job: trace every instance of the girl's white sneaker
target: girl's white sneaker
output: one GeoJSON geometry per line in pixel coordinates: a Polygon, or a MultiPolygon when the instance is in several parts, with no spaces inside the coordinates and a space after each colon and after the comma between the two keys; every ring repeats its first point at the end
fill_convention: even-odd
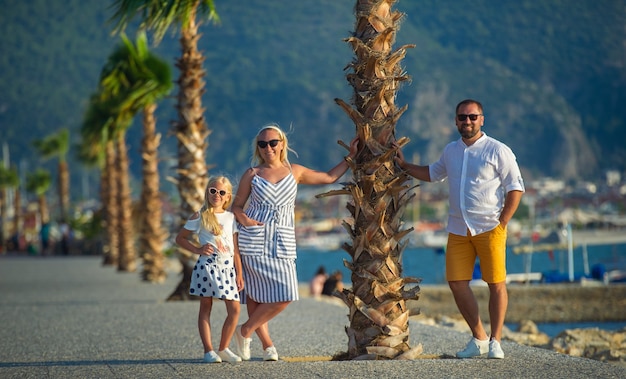
{"type": "Polygon", "coordinates": [[[216,352],[212,350],[204,354],[204,362],[209,363],[220,363],[223,361],[222,360],[218,354],[214,353],[216,352]]]}

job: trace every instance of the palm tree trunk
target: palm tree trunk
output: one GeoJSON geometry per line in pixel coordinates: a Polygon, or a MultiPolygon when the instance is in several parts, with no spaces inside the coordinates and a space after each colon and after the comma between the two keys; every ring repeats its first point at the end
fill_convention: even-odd
{"type": "Polygon", "coordinates": [[[7,199],[7,189],[3,187],[4,188],[0,188],[0,252],[5,253],[6,251],[6,242],[7,238],[6,233],[6,220],[8,219],[7,210],[6,197],[7,199]]]}
{"type": "Polygon", "coordinates": [[[63,160],[59,162],[58,168],[59,178],[59,193],[61,220],[68,222],[69,203],[69,172],[68,165],[67,161],[63,160]]]}
{"type": "Polygon", "coordinates": [[[39,213],[42,225],[50,222],[50,219],[49,210],[45,193],[38,196],[38,203],[39,213]]]}
{"type": "Polygon", "coordinates": [[[402,230],[402,215],[411,197],[405,184],[410,178],[394,164],[395,144],[404,145],[405,140],[395,141],[395,124],[407,107],[398,110],[394,103],[399,82],[409,79],[399,65],[409,46],[404,46],[396,51],[391,50],[402,14],[390,9],[396,0],[358,0],[355,7],[356,15],[355,33],[347,41],[351,44],[356,56],[350,67],[353,71],[346,76],[354,91],[352,107],[341,100],[336,100],[353,121],[361,142],[360,150],[355,162],[349,161],[354,174],[353,181],[338,193],[351,193],[352,199],[348,206],[353,220],[343,222],[352,237],[352,245],[346,244],[344,248],[352,258],[352,262],[346,264],[351,270],[352,287],[340,295],[349,308],[350,325],[346,330],[348,337],[348,359],[412,359],[422,352],[421,344],[415,348],[409,347],[409,315],[406,300],[419,298],[419,279],[402,277],[401,256],[408,241],[402,239],[413,229],[402,230]]]}
{"type": "Polygon", "coordinates": [[[15,193],[14,200],[14,209],[13,230],[13,234],[15,237],[15,241],[16,243],[14,248],[17,250],[19,249],[19,239],[22,231],[23,219],[21,202],[21,192],[19,187],[16,187],[14,193],[15,193]]]}
{"type": "Polygon", "coordinates": [[[132,218],[132,203],[129,182],[128,155],[124,132],[120,133],[116,139],[117,149],[117,168],[118,176],[117,181],[118,188],[117,199],[119,207],[118,220],[119,252],[118,271],[135,272],[137,268],[137,260],[136,251],[134,243],[134,234],[132,218]]]}
{"type": "Polygon", "coordinates": [[[180,70],[180,76],[178,80],[179,91],[177,108],[178,112],[178,120],[174,126],[174,131],[178,141],[178,155],[179,161],[178,174],[178,188],[181,198],[181,223],[202,205],[203,195],[208,178],[205,157],[205,152],[208,147],[207,138],[210,133],[205,122],[202,100],[205,73],[202,65],[205,58],[198,52],[197,41],[199,37],[195,16],[192,16],[188,28],[182,30],[180,41],[182,50],[182,58],[178,59],[177,66],[180,70]]]}
{"type": "Polygon", "coordinates": [[[154,114],[157,107],[155,103],[144,108],[143,113],[142,167],[143,176],[142,191],[140,206],[140,220],[139,253],[143,260],[142,280],[157,283],[163,282],[167,276],[164,268],[165,258],[163,252],[163,242],[167,237],[167,233],[162,226],[162,205],[159,188],[158,155],[157,149],[160,143],[161,135],[156,133],[156,121],[154,114]]]}
{"type": "Polygon", "coordinates": [[[101,192],[102,194],[102,205],[106,234],[104,244],[104,254],[103,265],[117,265],[119,258],[119,248],[118,221],[119,206],[117,200],[117,194],[118,190],[117,183],[117,176],[115,160],[116,160],[116,153],[113,141],[107,141],[105,149],[105,166],[103,171],[102,186],[101,192]]]}
{"type": "MultiPolygon", "coordinates": [[[[177,101],[178,120],[174,125],[174,133],[178,140],[178,169],[177,186],[181,200],[179,225],[181,228],[187,217],[202,206],[203,194],[208,181],[208,176],[205,153],[208,147],[207,138],[210,133],[203,114],[202,99],[205,84],[203,79],[205,72],[202,66],[204,58],[198,50],[197,44],[199,37],[195,13],[189,17],[190,21],[187,27],[182,29],[180,41],[182,53],[176,64],[180,71],[180,75],[177,81],[179,90],[177,101]]],[[[191,271],[183,268],[183,277],[180,283],[168,299],[188,299],[188,288],[184,289],[185,283],[190,282],[191,271]]],[[[183,267],[191,266],[194,255],[179,248],[178,251],[183,267]]]]}

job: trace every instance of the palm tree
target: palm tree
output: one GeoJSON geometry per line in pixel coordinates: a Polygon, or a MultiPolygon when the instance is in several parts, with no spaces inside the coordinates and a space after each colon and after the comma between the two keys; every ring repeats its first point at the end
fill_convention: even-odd
{"type": "MultiPolygon", "coordinates": [[[[0,241],[0,251],[5,252],[6,250],[7,244],[6,244],[8,236],[6,232],[6,227],[8,218],[7,199],[8,198],[7,193],[9,189],[18,189],[19,185],[19,177],[15,168],[6,168],[3,162],[0,162],[0,241]]],[[[19,213],[15,213],[14,220],[19,220],[19,213]]],[[[15,201],[18,205],[20,203],[19,199],[16,196],[15,201]]],[[[16,195],[20,192],[15,190],[16,195]]],[[[20,230],[16,229],[16,233],[20,230]]]]}
{"type": "Polygon", "coordinates": [[[105,192],[107,208],[106,214],[109,243],[119,245],[118,269],[122,271],[134,271],[136,267],[136,255],[134,246],[132,208],[129,183],[127,149],[125,143],[125,134],[135,115],[143,109],[144,115],[143,161],[144,165],[144,187],[142,193],[142,247],[152,249],[142,254],[146,264],[142,276],[148,281],[162,281],[165,277],[162,247],[166,234],[161,225],[161,219],[156,149],[159,143],[159,138],[156,134],[154,111],[156,107],[155,102],[166,95],[172,86],[169,66],[148,51],[147,39],[144,33],[139,33],[136,46],[123,34],[122,44],[116,48],[109,58],[102,71],[98,93],[92,99],[92,103],[85,120],[84,135],[89,140],[97,140],[103,136],[112,136],[105,138],[105,192]]]}
{"type": "Polygon", "coordinates": [[[69,206],[69,198],[70,188],[69,171],[66,157],[70,146],[69,129],[63,128],[57,132],[42,139],[34,141],[33,145],[45,160],[54,157],[58,157],[58,184],[60,211],[60,219],[66,221],[68,216],[69,206]]]}
{"type": "MultiPolygon", "coordinates": [[[[208,146],[207,139],[209,133],[203,113],[202,100],[205,83],[203,79],[205,72],[202,66],[205,57],[198,51],[198,41],[200,37],[198,29],[203,21],[218,21],[218,17],[212,0],[115,0],[113,7],[116,11],[112,19],[117,21],[116,30],[124,30],[130,21],[139,13],[141,18],[141,28],[155,31],[155,42],[159,42],[168,30],[172,29],[174,24],[180,27],[181,56],[177,60],[176,65],[181,72],[177,82],[179,89],[176,107],[179,119],[173,124],[173,133],[178,141],[178,159],[177,176],[175,180],[181,200],[179,221],[181,226],[187,216],[202,206],[203,194],[208,178],[205,152],[208,146]]],[[[189,267],[192,255],[180,249],[182,267],[189,267]]],[[[180,284],[170,298],[186,298],[186,290],[180,284]]],[[[183,269],[182,283],[189,279],[186,273],[191,271],[183,269]]]]}
{"type": "Polygon", "coordinates": [[[154,282],[162,282],[166,277],[164,265],[163,243],[167,237],[167,233],[162,226],[162,205],[159,188],[158,159],[157,149],[160,143],[160,134],[156,134],[156,121],[154,114],[157,106],[156,102],[166,96],[172,88],[171,71],[167,63],[149,52],[146,34],[140,31],[135,45],[124,35],[122,35],[126,62],[125,77],[126,95],[120,108],[120,112],[127,112],[133,115],[141,111],[143,112],[142,167],[143,176],[141,200],[138,208],[139,218],[139,249],[143,262],[142,278],[147,281],[154,282]]]}
{"type": "Polygon", "coordinates": [[[27,174],[25,187],[27,191],[36,195],[38,200],[39,219],[42,225],[46,224],[50,222],[49,208],[47,202],[46,194],[50,187],[52,180],[50,173],[44,169],[40,168],[32,172],[27,174]]]}
{"type": "Polygon", "coordinates": [[[132,114],[124,108],[127,94],[125,70],[128,69],[127,51],[125,46],[119,46],[109,57],[101,72],[98,90],[92,95],[90,105],[86,113],[82,129],[84,144],[99,142],[104,156],[104,168],[102,176],[102,188],[101,192],[106,229],[106,250],[104,264],[116,264],[119,271],[136,272],[136,253],[133,236],[132,205],[128,175],[128,159],[125,138],[126,131],[132,122],[132,114]]]}
{"type": "Polygon", "coordinates": [[[353,181],[344,185],[344,189],[320,195],[351,194],[351,201],[347,204],[353,220],[343,222],[352,240],[352,244],[344,244],[353,261],[345,264],[351,269],[352,288],[340,295],[349,308],[350,325],[346,330],[349,339],[347,357],[351,359],[411,359],[421,353],[421,344],[413,349],[409,345],[408,323],[410,312],[405,301],[419,298],[419,279],[402,277],[401,256],[408,241],[402,239],[413,229],[402,230],[402,215],[412,196],[406,183],[410,178],[394,164],[393,158],[397,148],[407,142],[406,138],[397,141],[395,137],[395,124],[407,107],[399,109],[394,104],[399,83],[408,79],[399,64],[405,55],[407,46],[391,51],[402,14],[391,9],[396,0],[357,0],[355,10],[356,15],[355,32],[347,39],[356,54],[346,78],[354,89],[351,106],[339,99],[335,100],[354,122],[361,146],[355,161],[349,161],[353,174],[353,181]]]}
{"type": "Polygon", "coordinates": [[[112,121],[111,106],[102,101],[98,93],[92,95],[81,128],[81,140],[78,151],[79,160],[90,166],[97,166],[101,169],[100,188],[100,194],[103,225],[105,232],[103,240],[103,265],[117,265],[119,258],[118,214],[117,191],[117,173],[115,169],[115,150],[112,141],[109,137],[109,125],[112,121]]]}

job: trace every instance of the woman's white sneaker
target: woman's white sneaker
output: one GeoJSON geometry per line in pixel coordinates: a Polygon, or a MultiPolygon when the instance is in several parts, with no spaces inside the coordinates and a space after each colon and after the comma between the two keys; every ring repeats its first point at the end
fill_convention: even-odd
{"type": "Polygon", "coordinates": [[[274,346],[270,346],[264,350],[264,361],[277,361],[278,359],[278,354],[276,349],[274,346]]]}
{"type": "Polygon", "coordinates": [[[241,358],[241,359],[246,361],[250,359],[250,348],[251,338],[246,338],[242,336],[241,331],[241,325],[236,327],[235,334],[236,349],[238,354],[241,358]]]}
{"type": "Polygon", "coordinates": [[[488,358],[497,359],[502,359],[504,358],[504,354],[500,344],[497,340],[493,339],[489,342],[489,349],[488,358]]]}

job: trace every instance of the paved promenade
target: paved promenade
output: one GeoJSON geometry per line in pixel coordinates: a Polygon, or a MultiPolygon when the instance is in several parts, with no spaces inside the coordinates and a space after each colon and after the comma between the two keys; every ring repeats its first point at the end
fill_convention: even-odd
{"type": "MultiPolygon", "coordinates": [[[[626,378],[626,369],[598,361],[561,355],[551,351],[523,346],[504,341],[505,360],[491,360],[484,358],[463,360],[449,358],[468,341],[469,336],[455,331],[411,322],[411,346],[424,345],[424,358],[413,361],[330,361],[329,357],[348,348],[344,328],[347,323],[347,308],[332,303],[306,298],[294,303],[270,323],[270,329],[281,359],[277,362],[262,362],[259,339],[252,339],[252,361],[235,364],[202,364],[202,349],[196,326],[198,302],[164,302],[180,278],[172,271],[166,283],[157,285],[140,282],[139,274],[118,273],[114,268],[101,266],[99,257],[13,257],[0,255],[0,378],[309,378],[576,378],[626,378]]],[[[224,304],[215,302],[212,317],[214,343],[216,347],[225,312],[224,304]]]]}

